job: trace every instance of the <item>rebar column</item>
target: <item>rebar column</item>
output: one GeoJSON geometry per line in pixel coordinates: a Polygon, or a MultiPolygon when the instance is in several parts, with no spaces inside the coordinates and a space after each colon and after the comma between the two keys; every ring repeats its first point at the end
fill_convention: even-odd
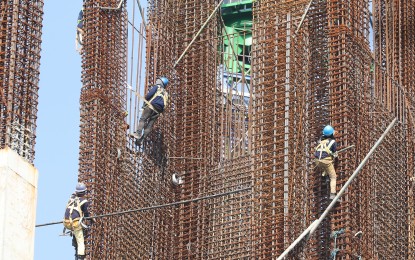
{"type": "Polygon", "coordinates": [[[35,153],[36,125],[38,98],[40,57],[43,13],[43,0],[3,0],[0,5],[0,119],[0,149],[8,146],[29,162],[33,164],[35,153]]]}
{"type": "MultiPolygon", "coordinates": [[[[124,161],[127,156],[126,149],[125,109],[126,103],[126,90],[125,85],[126,77],[127,18],[124,4],[118,10],[105,10],[100,7],[117,7],[119,0],[95,1],[85,0],[83,8],[84,31],[82,51],[82,69],[81,109],[79,175],[79,180],[85,182],[89,191],[88,198],[91,202],[91,213],[100,214],[117,211],[129,206],[127,202],[129,194],[124,191],[127,183],[124,176],[126,174],[124,161]]],[[[130,253],[130,247],[124,235],[125,229],[128,225],[127,218],[118,217],[102,221],[97,225],[93,226],[87,239],[87,251],[89,256],[94,259],[119,259],[135,255],[130,253]]]]}

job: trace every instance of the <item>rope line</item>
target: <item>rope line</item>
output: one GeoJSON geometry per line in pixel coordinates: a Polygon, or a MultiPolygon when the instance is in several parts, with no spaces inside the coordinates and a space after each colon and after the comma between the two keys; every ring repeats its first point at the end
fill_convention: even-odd
{"type": "MultiPolygon", "coordinates": [[[[186,200],[169,203],[165,204],[157,205],[146,207],[135,209],[117,212],[99,215],[96,216],[86,217],[83,219],[94,219],[107,217],[112,216],[121,215],[129,213],[140,212],[156,209],[184,204],[185,204],[198,201],[211,199],[228,195],[233,194],[234,194],[246,191],[251,190],[251,187],[246,187],[248,188],[244,188],[231,191],[222,193],[215,194],[197,198],[186,200]]],[[[52,222],[43,224],[39,224],[34,227],[40,227],[58,224],[62,224],[62,221],[58,221],[56,222],[52,222]]]]}

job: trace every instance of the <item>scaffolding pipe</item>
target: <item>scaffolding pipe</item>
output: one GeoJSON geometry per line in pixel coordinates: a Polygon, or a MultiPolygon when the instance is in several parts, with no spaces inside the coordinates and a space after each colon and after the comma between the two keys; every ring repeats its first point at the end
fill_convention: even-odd
{"type": "Polygon", "coordinates": [[[281,256],[276,259],[279,260],[284,258],[282,257],[284,257],[299,243],[303,238],[307,236],[310,231],[312,227],[316,225],[318,220],[315,220],[300,236],[285,250],[281,256]]]}
{"type": "Polygon", "coordinates": [[[351,176],[326,209],[320,217],[320,218],[316,220],[296,239],[276,260],[281,260],[308,234],[309,238],[317,228],[328,214],[351,183],[356,177],[373,153],[383,140],[395,124],[398,121],[396,117],[390,124],[362,161],[351,176]]]}
{"type": "Polygon", "coordinates": [[[302,17],[297,29],[294,34],[293,37],[294,38],[297,34],[299,30],[302,25],[303,21],[304,21],[306,16],[313,1],[314,0],[311,0],[306,8],[306,9],[302,17]]]}
{"type": "Polygon", "coordinates": [[[206,26],[213,16],[217,11],[220,7],[222,3],[225,0],[221,0],[214,10],[205,22],[189,44],[179,58],[175,63],[173,67],[175,68],[176,66],[180,61],[186,53],[190,47],[194,42],[196,39],[206,26]]]}

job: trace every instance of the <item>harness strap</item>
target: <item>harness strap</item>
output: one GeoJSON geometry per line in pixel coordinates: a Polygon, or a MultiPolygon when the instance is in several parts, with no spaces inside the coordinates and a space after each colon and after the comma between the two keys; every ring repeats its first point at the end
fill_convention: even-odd
{"type": "Polygon", "coordinates": [[[333,144],[334,144],[335,140],[331,140],[328,139],[321,141],[317,147],[316,146],[316,151],[319,152],[319,160],[321,159],[322,153],[322,152],[326,152],[328,155],[332,156],[333,154],[331,150],[330,149],[333,144]]]}
{"type": "Polygon", "coordinates": [[[152,101],[157,97],[162,97],[164,102],[164,105],[166,105],[168,100],[168,93],[165,91],[166,90],[158,85],[158,88],[156,92],[150,100],[148,101],[144,99],[144,100],[149,107],[156,112],[159,113],[151,104],[152,101]]]}
{"type": "Polygon", "coordinates": [[[71,198],[67,205],[67,207],[69,210],[69,219],[71,226],[73,222],[82,218],[83,218],[83,214],[84,215],[81,209],[81,206],[87,202],[87,200],[80,201],[79,197],[74,197],[76,198],[71,198]],[[81,216],[73,219],[72,218],[72,214],[75,209],[79,214],[81,216]]]}

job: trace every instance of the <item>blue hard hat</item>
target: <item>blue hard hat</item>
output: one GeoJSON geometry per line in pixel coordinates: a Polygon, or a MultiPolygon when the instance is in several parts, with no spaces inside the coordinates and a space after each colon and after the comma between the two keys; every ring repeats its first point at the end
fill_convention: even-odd
{"type": "Polygon", "coordinates": [[[75,191],[78,195],[78,193],[82,193],[86,191],[87,189],[85,184],[83,183],[79,183],[76,185],[76,189],[75,191]]]}
{"type": "Polygon", "coordinates": [[[166,88],[169,82],[169,80],[165,77],[159,77],[159,78],[163,83],[163,87],[166,88]]]}
{"type": "Polygon", "coordinates": [[[323,135],[325,136],[329,136],[333,135],[334,131],[334,128],[330,125],[328,125],[324,127],[323,131],[323,135]]]}

